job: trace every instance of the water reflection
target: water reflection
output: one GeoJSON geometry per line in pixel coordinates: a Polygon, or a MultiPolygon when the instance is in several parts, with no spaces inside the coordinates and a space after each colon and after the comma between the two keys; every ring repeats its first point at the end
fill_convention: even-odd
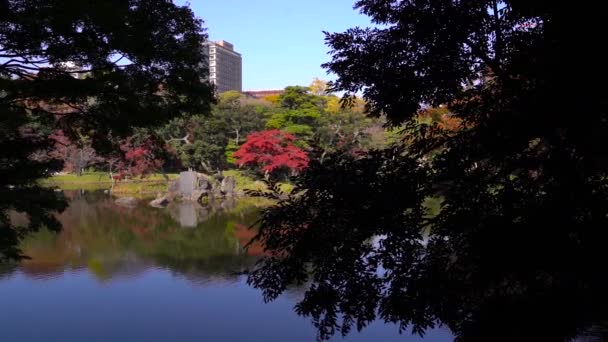
{"type": "MultiPolygon", "coordinates": [[[[317,332],[308,319],[297,316],[292,307],[302,296],[300,288],[291,288],[276,302],[265,304],[260,292],[247,286],[244,277],[237,274],[253,264],[264,253],[260,245],[254,245],[245,251],[244,247],[255,232],[246,228],[258,218],[257,202],[249,200],[220,202],[204,207],[190,204],[159,209],[150,207],[144,202],[132,207],[117,206],[109,195],[97,192],[87,193],[72,192],[67,194],[71,201],[68,209],[59,216],[64,228],[59,234],[41,231],[28,237],[21,248],[32,258],[19,264],[0,265],[0,322],[4,322],[0,334],[0,340],[83,341],[93,337],[103,341],[193,341],[313,341],[317,332]]],[[[362,332],[349,335],[347,341],[423,341],[418,336],[399,335],[397,326],[376,322],[362,332]]],[[[451,334],[444,328],[429,332],[424,341],[452,341],[451,334]]],[[[338,336],[334,340],[344,340],[338,336]]]]}
{"type": "Polygon", "coordinates": [[[153,267],[165,268],[196,282],[204,282],[210,279],[234,280],[236,272],[241,272],[255,261],[255,255],[262,252],[258,245],[247,251],[243,247],[254,233],[246,228],[257,218],[257,208],[249,204],[239,208],[234,201],[219,203],[205,207],[195,203],[174,203],[167,209],[152,208],[143,202],[132,208],[116,205],[111,196],[98,192],[83,193],[72,192],[68,194],[70,206],[59,218],[64,228],[59,234],[43,231],[30,235],[23,243],[23,250],[31,259],[23,262],[20,269],[23,273],[34,278],[43,278],[59,276],[66,270],[87,269],[101,282],[121,277],[134,277],[153,267]]]}

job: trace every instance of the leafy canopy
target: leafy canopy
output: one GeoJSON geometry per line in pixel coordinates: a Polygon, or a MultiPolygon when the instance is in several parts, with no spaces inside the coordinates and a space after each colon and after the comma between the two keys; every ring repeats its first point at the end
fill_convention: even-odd
{"type": "Polygon", "coordinates": [[[406,140],[391,148],[362,155],[336,154],[327,156],[322,163],[313,160],[290,198],[265,212],[258,237],[273,256],[264,259],[250,275],[249,282],[263,290],[267,300],[274,299],[293,283],[306,284],[308,290],[295,311],[312,318],[321,338],[363,327],[378,317],[420,334],[442,322],[462,341],[563,341],[608,318],[607,279],[602,275],[608,238],[608,166],[604,138],[608,133],[607,97],[593,79],[604,79],[608,72],[607,64],[585,46],[599,40],[608,11],[582,4],[559,4],[552,2],[486,1],[359,0],[355,6],[378,26],[371,28],[353,28],[341,33],[325,34],[333,59],[324,66],[339,77],[330,88],[344,93],[347,101],[362,92],[368,112],[405,128],[406,140]],[[444,104],[451,114],[428,110],[444,104]],[[429,203],[441,203],[438,209],[430,210],[429,203]]]}
{"type": "Polygon", "coordinates": [[[244,141],[248,134],[263,128],[266,114],[269,108],[266,104],[248,100],[240,93],[230,90],[219,95],[218,103],[212,107],[210,115],[196,115],[189,118],[179,118],[172,121],[157,130],[158,135],[168,143],[183,167],[190,167],[195,169],[208,168],[215,170],[228,168],[232,163],[233,159],[230,153],[235,151],[244,141]]]}
{"type": "Polygon", "coordinates": [[[207,68],[200,46],[207,38],[200,19],[195,18],[191,10],[168,1],[154,0],[103,1],[60,1],[0,0],[0,260],[19,257],[19,251],[14,247],[26,232],[44,225],[54,229],[59,226],[49,211],[62,209],[65,203],[51,190],[39,189],[36,180],[59,168],[53,161],[31,158],[48,152],[55,142],[48,136],[55,127],[73,141],[83,135],[98,152],[108,152],[112,147],[112,142],[129,135],[134,127],[153,126],[176,116],[207,112],[213,97],[210,85],[206,82],[207,68]],[[8,213],[25,213],[27,223],[16,225],[8,213]]]}

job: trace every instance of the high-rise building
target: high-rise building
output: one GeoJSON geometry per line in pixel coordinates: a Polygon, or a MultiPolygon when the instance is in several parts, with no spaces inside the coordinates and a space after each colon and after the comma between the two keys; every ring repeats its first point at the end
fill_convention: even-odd
{"type": "Polygon", "coordinates": [[[203,48],[205,53],[208,57],[209,67],[209,79],[211,83],[215,85],[217,93],[220,93],[231,90],[242,91],[242,59],[241,54],[235,51],[231,43],[222,40],[217,42],[206,42],[203,48]]]}

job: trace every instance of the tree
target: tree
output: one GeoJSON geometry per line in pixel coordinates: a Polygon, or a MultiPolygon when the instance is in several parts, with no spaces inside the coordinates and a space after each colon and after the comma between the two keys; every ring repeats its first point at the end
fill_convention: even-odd
{"type": "Polygon", "coordinates": [[[308,140],[312,139],[321,118],[325,104],[325,99],[320,96],[310,94],[309,88],[300,86],[289,86],[278,96],[278,108],[275,108],[265,126],[270,129],[280,129],[295,135],[304,143],[308,140]]]}
{"type": "Polygon", "coordinates": [[[257,167],[260,171],[266,175],[275,174],[279,171],[289,171],[293,174],[304,170],[308,165],[309,160],[307,154],[302,150],[293,144],[296,139],[293,135],[279,130],[266,130],[268,131],[255,132],[248,135],[246,142],[242,145],[238,151],[233,154],[236,159],[236,164],[240,166],[252,166],[257,167]]]}
{"type": "Polygon", "coordinates": [[[229,134],[233,134],[235,145],[240,145],[242,138],[249,133],[260,129],[263,125],[263,112],[266,108],[263,104],[247,103],[244,97],[241,93],[234,91],[228,91],[220,95],[218,103],[216,107],[215,115],[225,121],[226,128],[229,134]]]}
{"type": "Polygon", "coordinates": [[[304,139],[312,138],[319,123],[319,119],[321,118],[321,113],[316,108],[312,107],[311,108],[297,109],[280,109],[273,114],[266,123],[266,127],[272,129],[281,129],[304,139]]]}
{"type": "Polygon", "coordinates": [[[364,114],[348,108],[342,108],[339,112],[323,115],[319,121],[319,126],[315,133],[315,139],[317,146],[322,152],[319,160],[322,162],[326,154],[331,152],[359,150],[368,150],[371,145],[369,130],[378,124],[377,120],[368,117],[364,114]]]}
{"type": "Polygon", "coordinates": [[[214,106],[210,115],[197,115],[187,119],[179,118],[171,122],[164,127],[158,130],[159,135],[169,143],[184,166],[196,169],[202,169],[207,172],[225,169],[230,164],[227,150],[237,148],[243,141],[247,134],[263,128],[266,108],[264,104],[246,102],[242,94],[230,91],[220,94],[218,103],[214,106]]]}
{"type": "Polygon", "coordinates": [[[122,160],[118,163],[117,168],[122,174],[132,176],[144,176],[157,171],[162,168],[164,161],[163,155],[164,153],[164,147],[156,141],[154,137],[148,134],[141,136],[135,135],[127,138],[121,143],[120,148],[123,154],[122,160]]]}
{"type": "Polygon", "coordinates": [[[608,317],[607,279],[602,274],[608,235],[608,168],[604,138],[608,134],[606,97],[593,80],[607,77],[608,65],[586,46],[600,39],[607,12],[581,4],[564,6],[546,2],[502,1],[433,1],[359,0],[355,5],[378,26],[325,35],[333,58],[324,66],[339,77],[331,88],[344,93],[346,102],[363,93],[369,114],[386,116],[392,126],[404,126],[407,144],[362,155],[329,155],[322,164],[312,160],[290,198],[264,213],[258,238],[271,254],[250,273],[249,282],[263,290],[267,301],[278,297],[291,283],[306,284],[308,289],[295,311],[312,317],[322,339],[339,331],[346,335],[355,324],[358,329],[379,318],[419,333],[442,323],[449,327],[460,341],[565,341],[608,317]],[[420,121],[421,109],[446,105],[459,129],[420,121]],[[431,213],[429,201],[440,203],[438,212],[431,213]]]}
{"type": "Polygon", "coordinates": [[[279,95],[278,99],[279,105],[283,108],[292,110],[296,109],[315,108],[319,110],[323,108],[324,104],[323,99],[320,97],[309,93],[309,88],[300,86],[289,86],[284,89],[284,91],[279,95]]]}
{"type": "Polygon", "coordinates": [[[63,161],[63,170],[69,172],[75,172],[77,176],[81,176],[83,171],[88,167],[93,164],[101,161],[101,159],[92,147],[89,140],[84,136],[80,136],[80,141],[74,142],[69,138],[60,130],[57,130],[50,137],[55,141],[53,150],[48,153],[49,158],[63,161]]]}
{"type": "Polygon", "coordinates": [[[320,156],[321,160],[325,154],[336,149],[367,149],[373,145],[369,137],[368,130],[375,126],[381,126],[382,120],[366,116],[363,111],[362,100],[356,98],[346,103],[341,103],[340,99],[333,95],[316,95],[307,88],[298,86],[292,86],[287,88],[279,97],[279,107],[271,109],[272,114],[266,123],[266,127],[270,129],[279,129],[292,134],[298,138],[298,146],[303,147],[314,145],[324,151],[320,156]]]}
{"type": "Polygon", "coordinates": [[[328,82],[315,77],[311,83],[309,87],[311,94],[319,96],[328,95],[328,82]]]}
{"type": "Polygon", "coordinates": [[[200,47],[206,38],[201,20],[194,17],[190,9],[159,0],[132,0],[120,2],[90,1],[36,1],[0,0],[0,118],[0,248],[0,259],[16,258],[21,255],[15,246],[25,233],[44,225],[54,229],[59,226],[50,211],[61,209],[66,205],[54,191],[38,188],[36,180],[61,167],[52,161],[43,161],[33,156],[50,152],[54,142],[48,135],[52,128],[58,128],[73,141],[79,134],[88,138],[95,150],[109,152],[110,136],[118,138],[130,135],[134,127],[152,126],[178,115],[207,112],[213,98],[211,87],[206,81],[207,69],[200,47]],[[28,218],[28,225],[16,226],[10,219],[9,212],[24,213],[28,218]]]}

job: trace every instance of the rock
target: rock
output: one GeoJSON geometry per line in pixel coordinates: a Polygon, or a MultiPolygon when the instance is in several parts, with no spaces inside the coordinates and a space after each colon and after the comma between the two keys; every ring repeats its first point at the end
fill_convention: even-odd
{"type": "Polygon", "coordinates": [[[274,194],[274,197],[279,200],[281,201],[289,199],[289,195],[288,194],[280,193],[278,194],[274,194]]]}
{"type": "Polygon", "coordinates": [[[224,178],[224,176],[222,172],[219,172],[215,174],[214,173],[213,177],[216,181],[220,181],[221,182],[224,178]]]}
{"type": "Polygon", "coordinates": [[[213,188],[212,184],[209,180],[209,178],[203,177],[202,177],[198,179],[198,189],[200,190],[204,190],[209,191],[213,188]]]}
{"type": "Polygon", "coordinates": [[[193,190],[190,196],[190,198],[185,198],[188,199],[194,202],[198,202],[201,197],[208,192],[205,190],[196,189],[194,190],[193,190]]]}
{"type": "Polygon", "coordinates": [[[115,204],[122,206],[129,207],[133,207],[137,206],[138,202],[139,201],[135,198],[131,197],[123,197],[115,200],[115,204]]]}
{"type": "Polygon", "coordinates": [[[230,176],[227,176],[222,180],[220,188],[221,188],[221,192],[227,195],[233,195],[235,191],[236,186],[236,182],[234,177],[230,176]]]}
{"type": "Polygon", "coordinates": [[[170,200],[166,197],[168,196],[162,196],[158,197],[149,203],[150,206],[158,208],[165,208],[170,202],[170,200]]]}
{"type": "Polygon", "coordinates": [[[196,173],[191,171],[185,171],[180,173],[178,180],[179,187],[178,190],[182,196],[182,197],[186,198],[192,195],[192,192],[199,187],[198,182],[199,180],[196,173]]]}
{"type": "Polygon", "coordinates": [[[225,196],[221,190],[221,186],[218,186],[214,187],[211,193],[214,198],[221,198],[225,196]]]}
{"type": "Polygon", "coordinates": [[[176,180],[172,181],[170,181],[169,184],[168,191],[171,193],[177,193],[179,190],[179,182],[176,180]]]}

